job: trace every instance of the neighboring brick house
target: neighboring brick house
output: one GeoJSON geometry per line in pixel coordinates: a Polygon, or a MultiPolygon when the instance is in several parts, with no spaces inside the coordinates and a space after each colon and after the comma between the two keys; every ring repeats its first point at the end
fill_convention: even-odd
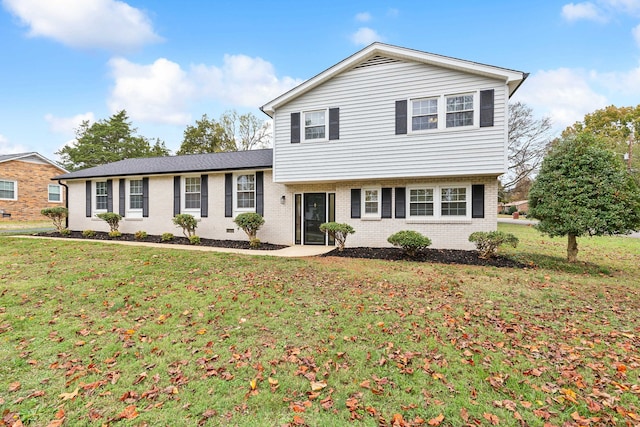
{"type": "Polygon", "coordinates": [[[5,220],[13,220],[22,221],[47,219],[39,213],[44,207],[64,206],[65,196],[63,186],[56,182],[52,182],[51,178],[67,171],[52,161],[35,152],[15,154],[0,154],[0,217],[5,220]]]}
{"type": "Polygon", "coordinates": [[[198,219],[197,233],[200,237],[219,239],[246,239],[232,221],[240,212],[259,212],[267,221],[257,235],[262,241],[281,244],[330,245],[335,243],[318,229],[321,223],[332,221],[350,224],[357,232],[346,242],[350,246],[388,247],[387,236],[401,230],[415,230],[431,238],[434,248],[473,249],[467,237],[475,231],[489,231],[497,229],[498,177],[506,171],[508,99],[526,78],[526,73],[379,43],[374,43],[261,107],[274,120],[274,149],[141,159],[128,159],[59,176],[69,187],[69,225],[72,230],[108,230],[108,225],[95,214],[110,211],[124,215],[119,230],[130,234],[140,229],[154,235],[176,230],[171,218],[178,213],[190,213],[198,219]]]}

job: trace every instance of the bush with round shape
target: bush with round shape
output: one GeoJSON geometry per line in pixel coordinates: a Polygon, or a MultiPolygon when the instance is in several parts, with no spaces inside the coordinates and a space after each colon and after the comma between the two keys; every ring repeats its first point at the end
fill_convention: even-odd
{"type": "Polygon", "coordinates": [[[235,224],[246,233],[248,237],[250,242],[256,238],[257,233],[260,228],[265,222],[264,218],[260,214],[251,212],[248,212],[237,215],[234,220],[235,224]]]}
{"type": "Polygon", "coordinates": [[[418,232],[411,230],[404,230],[393,234],[386,240],[393,245],[402,248],[405,254],[410,257],[416,257],[417,252],[431,245],[431,241],[428,237],[423,235],[418,232]]]}
{"type": "Polygon", "coordinates": [[[487,259],[496,257],[499,246],[506,244],[510,245],[515,248],[519,241],[517,237],[510,233],[506,233],[501,231],[492,231],[490,232],[475,232],[470,235],[468,240],[474,243],[479,254],[479,257],[483,259],[487,259]]]}

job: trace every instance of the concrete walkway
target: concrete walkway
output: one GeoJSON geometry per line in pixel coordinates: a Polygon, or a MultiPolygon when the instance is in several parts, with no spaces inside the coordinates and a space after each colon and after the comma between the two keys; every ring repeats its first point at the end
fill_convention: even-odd
{"type": "MultiPolygon", "coordinates": [[[[318,256],[329,252],[336,248],[335,246],[306,246],[296,245],[277,250],[255,250],[191,245],[168,244],[132,241],[104,240],[76,239],[66,237],[63,241],[94,242],[99,243],[152,247],[167,249],[175,249],[210,252],[231,253],[237,254],[267,256],[287,257],[289,258],[318,256]]],[[[39,236],[19,235],[15,235],[11,237],[38,239],[60,239],[39,236]]]]}

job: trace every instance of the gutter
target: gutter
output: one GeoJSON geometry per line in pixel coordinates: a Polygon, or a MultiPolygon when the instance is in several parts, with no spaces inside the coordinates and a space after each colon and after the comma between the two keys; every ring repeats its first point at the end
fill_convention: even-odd
{"type": "MultiPolygon", "coordinates": [[[[65,207],[67,210],[68,213],[69,211],[68,190],[68,186],[60,181],[62,180],[57,180],[58,184],[64,187],[65,187],[65,207]]],[[[69,221],[68,214],[65,219],[65,228],[67,228],[68,230],[69,225],[69,221]]]]}

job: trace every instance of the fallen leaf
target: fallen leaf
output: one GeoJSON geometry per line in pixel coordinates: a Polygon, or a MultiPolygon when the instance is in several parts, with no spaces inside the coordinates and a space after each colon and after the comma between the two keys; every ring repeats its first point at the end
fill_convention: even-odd
{"type": "Polygon", "coordinates": [[[73,392],[69,393],[61,393],[59,396],[63,401],[70,400],[74,399],[78,394],[79,389],[77,386],[76,388],[73,392]]]}
{"type": "Polygon", "coordinates": [[[442,422],[444,420],[444,416],[442,413],[428,421],[428,425],[433,426],[439,426],[442,422]]]}
{"type": "Polygon", "coordinates": [[[499,419],[496,415],[489,413],[485,412],[484,414],[483,412],[483,417],[493,425],[499,425],[499,419]]]}
{"type": "Polygon", "coordinates": [[[323,381],[317,382],[319,381],[312,381],[311,383],[311,387],[312,391],[319,391],[327,387],[327,383],[323,381]]]}
{"type": "Polygon", "coordinates": [[[14,392],[19,390],[21,387],[21,383],[19,382],[13,382],[9,384],[8,392],[14,392]]]}

